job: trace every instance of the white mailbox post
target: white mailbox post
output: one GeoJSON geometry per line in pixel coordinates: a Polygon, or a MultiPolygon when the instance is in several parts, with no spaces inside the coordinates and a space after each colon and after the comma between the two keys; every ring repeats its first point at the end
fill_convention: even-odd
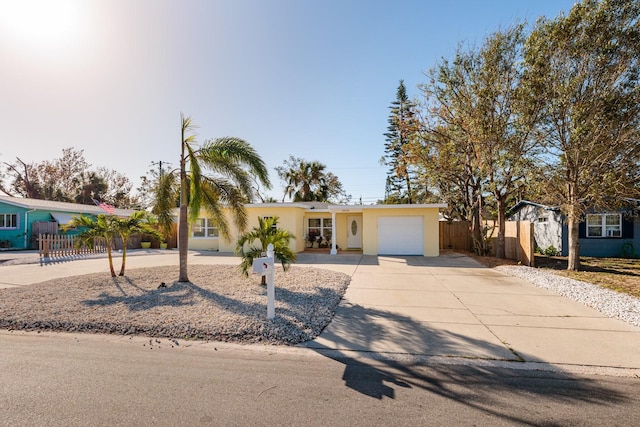
{"type": "Polygon", "coordinates": [[[273,244],[269,244],[267,248],[267,255],[268,256],[254,259],[252,265],[253,269],[253,273],[262,276],[266,276],[267,288],[267,318],[272,320],[275,316],[275,301],[274,278],[274,255],[273,244]]]}

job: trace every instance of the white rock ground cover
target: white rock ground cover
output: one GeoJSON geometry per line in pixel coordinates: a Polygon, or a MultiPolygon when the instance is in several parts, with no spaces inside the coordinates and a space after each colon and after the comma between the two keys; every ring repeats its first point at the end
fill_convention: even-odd
{"type": "Polygon", "coordinates": [[[45,330],[140,335],[157,337],[255,343],[259,342],[292,345],[315,338],[330,321],[350,279],[348,275],[321,269],[294,266],[286,273],[277,267],[275,274],[276,289],[275,296],[276,318],[267,320],[266,305],[266,288],[260,285],[258,277],[243,278],[236,266],[220,265],[216,266],[189,265],[189,283],[174,282],[179,273],[176,266],[130,270],[124,277],[111,278],[107,272],[58,279],[18,288],[0,289],[0,329],[45,330]]]}
{"type": "Polygon", "coordinates": [[[495,267],[506,274],[524,279],[538,287],[546,289],[595,309],[609,317],[621,319],[632,325],[640,327],[640,299],[591,284],[555,274],[539,269],[523,266],[505,266],[495,267]]]}

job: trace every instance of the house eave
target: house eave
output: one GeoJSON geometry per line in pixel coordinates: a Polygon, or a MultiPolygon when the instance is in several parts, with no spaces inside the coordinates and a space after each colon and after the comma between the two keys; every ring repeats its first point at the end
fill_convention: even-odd
{"type": "Polygon", "coordinates": [[[448,205],[445,203],[435,203],[431,204],[405,204],[383,205],[329,205],[327,209],[331,212],[362,212],[363,210],[384,209],[392,210],[405,209],[445,209],[448,205]]]}

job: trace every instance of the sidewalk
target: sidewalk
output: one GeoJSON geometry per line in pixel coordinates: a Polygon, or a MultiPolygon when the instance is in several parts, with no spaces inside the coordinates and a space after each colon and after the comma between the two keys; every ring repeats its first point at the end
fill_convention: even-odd
{"type": "MultiPolygon", "coordinates": [[[[640,371],[640,329],[622,321],[606,317],[597,311],[518,279],[484,267],[467,257],[458,254],[444,255],[436,258],[367,256],[351,254],[334,256],[323,254],[299,254],[298,265],[336,270],[350,275],[352,280],[333,320],[316,339],[300,346],[320,352],[327,351],[337,352],[346,357],[383,357],[410,356],[455,358],[577,366],[621,368],[640,371]]],[[[107,267],[105,258],[65,261],[43,265],[37,264],[4,265],[0,256],[0,288],[26,285],[55,278],[105,271],[107,267]]],[[[177,251],[132,251],[127,260],[127,269],[178,264],[177,251]]],[[[189,252],[189,264],[239,264],[239,258],[214,253],[189,252]]]]}

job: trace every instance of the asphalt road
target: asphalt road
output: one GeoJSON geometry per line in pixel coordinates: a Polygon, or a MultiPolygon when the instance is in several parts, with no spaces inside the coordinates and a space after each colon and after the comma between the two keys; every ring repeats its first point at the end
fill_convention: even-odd
{"type": "Polygon", "coordinates": [[[319,354],[307,349],[232,346],[216,343],[207,344],[159,339],[62,334],[13,333],[2,331],[0,337],[0,426],[63,426],[168,425],[281,426],[472,425],[640,425],[640,378],[577,375],[569,373],[514,369],[473,364],[437,364],[417,365],[319,354]]]}

